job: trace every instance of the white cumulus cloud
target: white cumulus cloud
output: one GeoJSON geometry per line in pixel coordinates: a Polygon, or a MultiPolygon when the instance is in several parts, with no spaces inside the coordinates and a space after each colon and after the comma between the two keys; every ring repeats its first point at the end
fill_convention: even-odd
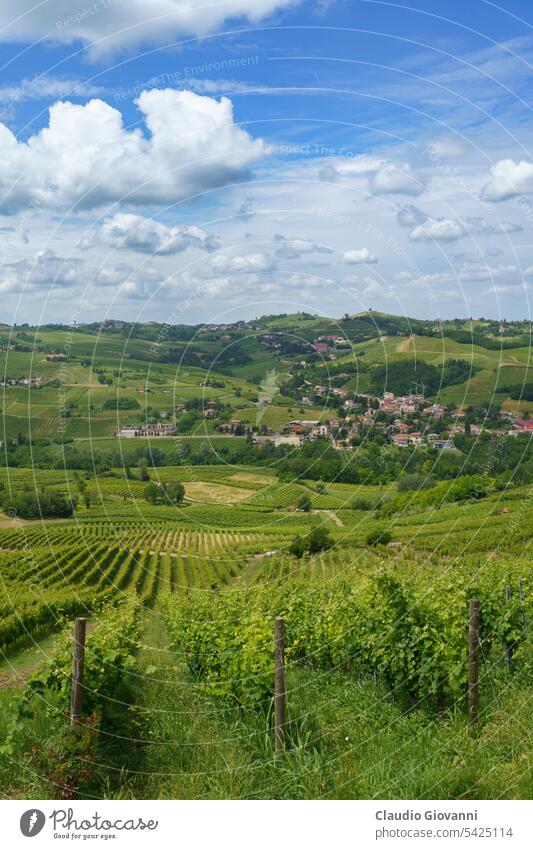
{"type": "Polygon", "coordinates": [[[425,223],[417,226],[409,233],[409,238],[413,241],[453,241],[459,238],[465,234],[464,228],[459,222],[447,219],[428,219],[425,223]]]}
{"type": "Polygon", "coordinates": [[[398,165],[392,162],[388,162],[383,164],[373,175],[369,183],[369,189],[374,194],[393,194],[420,195],[425,189],[425,185],[421,177],[414,172],[408,164],[404,164],[398,165]]]}
{"type": "Polygon", "coordinates": [[[458,157],[464,155],[465,151],[465,145],[463,141],[455,138],[448,137],[437,140],[426,147],[426,154],[431,158],[439,159],[442,158],[444,159],[458,157]]]}
{"type": "Polygon", "coordinates": [[[220,30],[226,22],[233,20],[255,23],[274,12],[297,4],[298,0],[193,0],[97,0],[91,3],[86,0],[48,0],[44,3],[36,3],[32,0],[19,0],[15,8],[11,0],[0,0],[0,39],[4,41],[31,41],[44,39],[55,42],[71,43],[78,40],[91,45],[91,52],[97,56],[117,49],[150,42],[161,43],[172,41],[181,35],[192,36],[204,36],[220,30]]]}
{"type": "Polygon", "coordinates": [[[103,289],[112,289],[114,297],[119,303],[121,299],[144,299],[153,296],[154,292],[160,292],[163,287],[175,287],[175,281],[171,278],[166,278],[155,268],[146,265],[141,268],[134,268],[126,263],[121,263],[113,267],[99,269],[93,275],[90,280],[91,285],[103,289]]]}
{"type": "Polygon", "coordinates": [[[414,172],[408,163],[398,163],[371,156],[362,155],[351,159],[342,160],[333,159],[323,165],[319,171],[319,179],[325,182],[336,182],[342,178],[357,180],[363,180],[366,190],[375,195],[394,194],[400,194],[414,196],[421,194],[426,188],[425,181],[422,176],[414,172]]]}
{"type": "Polygon", "coordinates": [[[51,250],[47,249],[36,253],[32,258],[23,259],[13,263],[3,264],[0,268],[0,293],[9,294],[29,290],[41,290],[45,291],[52,287],[70,287],[81,281],[79,277],[84,263],[80,260],[60,257],[51,250]]]}
{"type": "Polygon", "coordinates": [[[511,159],[504,159],[497,162],[490,170],[490,178],[483,190],[483,194],[486,200],[497,202],[511,198],[523,193],[533,193],[533,163],[525,161],[516,162],[511,159]]]}
{"type": "Polygon", "coordinates": [[[142,93],[136,102],[145,122],[147,135],[141,129],[127,130],[124,126],[121,113],[100,99],[91,100],[85,106],[61,101],[50,108],[49,125],[23,143],[4,125],[0,123],[0,211],[12,212],[32,202],[55,209],[69,207],[89,208],[119,201],[135,204],[172,203],[235,180],[264,155],[263,141],[253,139],[234,123],[232,102],[226,98],[218,100],[184,91],[154,89],[142,93]]]}
{"type": "Polygon", "coordinates": [[[342,259],[344,263],[349,265],[366,263],[369,264],[378,262],[378,257],[367,248],[363,248],[356,250],[351,250],[344,252],[342,259]]]}
{"type": "Polygon", "coordinates": [[[287,259],[297,259],[304,255],[315,253],[333,253],[332,249],[322,245],[317,244],[314,240],[306,238],[287,238],[280,234],[275,234],[274,238],[274,242],[280,245],[276,251],[276,256],[287,259]]]}
{"type": "Polygon", "coordinates": [[[194,273],[195,277],[205,279],[214,278],[221,275],[234,274],[249,274],[273,271],[276,267],[276,262],[274,258],[266,253],[258,252],[258,253],[239,255],[231,257],[223,254],[217,254],[212,256],[200,267],[194,273]]]}
{"type": "Polygon", "coordinates": [[[425,222],[420,224],[409,233],[410,240],[424,242],[436,241],[449,242],[468,236],[487,235],[498,235],[509,233],[522,231],[521,225],[507,221],[503,221],[496,224],[491,224],[481,217],[467,217],[463,221],[441,218],[436,219],[428,217],[425,222]]]}
{"type": "Polygon", "coordinates": [[[214,251],[220,246],[218,240],[212,235],[197,226],[178,226],[170,227],[158,221],[141,216],[127,213],[118,213],[98,227],[93,237],[83,238],[79,248],[86,249],[98,243],[102,243],[113,248],[126,248],[137,252],[158,255],[168,255],[180,253],[191,247],[195,247],[201,250],[214,251]]]}

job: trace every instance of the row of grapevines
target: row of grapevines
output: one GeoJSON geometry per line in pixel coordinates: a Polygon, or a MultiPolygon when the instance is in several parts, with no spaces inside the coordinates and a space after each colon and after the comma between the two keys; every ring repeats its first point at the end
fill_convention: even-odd
{"type": "Polygon", "coordinates": [[[21,589],[17,594],[16,602],[5,603],[0,620],[0,646],[2,650],[12,649],[20,640],[24,640],[44,630],[50,631],[57,627],[67,617],[72,617],[78,615],[86,615],[88,611],[93,611],[97,602],[97,595],[94,591],[78,590],[74,595],[71,590],[42,590],[36,595],[21,589]]]}
{"type": "MultiPolygon", "coordinates": [[[[84,667],[83,714],[95,716],[98,724],[102,717],[115,709],[116,695],[129,671],[134,665],[141,632],[140,601],[132,594],[117,605],[109,605],[100,612],[95,628],[87,635],[84,667]]],[[[21,694],[17,696],[13,720],[9,728],[7,737],[0,749],[2,753],[12,754],[17,741],[17,734],[23,730],[23,720],[32,716],[37,698],[40,710],[44,710],[51,722],[63,722],[69,710],[71,690],[72,646],[72,635],[70,631],[60,637],[57,650],[44,667],[40,669],[31,676],[21,694]]]]}
{"type": "Polygon", "coordinates": [[[501,657],[507,645],[519,646],[522,639],[522,603],[516,591],[507,603],[505,599],[505,583],[516,587],[526,564],[493,562],[480,564],[472,578],[472,566],[428,577],[405,567],[386,566],[373,572],[327,582],[311,578],[306,582],[286,580],[283,584],[256,586],[246,592],[222,592],[213,598],[194,592],[184,596],[168,596],[162,601],[170,633],[193,674],[203,680],[210,689],[246,705],[270,698],[273,672],[272,637],[274,616],[285,617],[287,660],[327,669],[349,664],[363,672],[379,672],[392,688],[420,701],[461,701],[466,693],[467,671],[468,598],[478,596],[482,606],[481,639],[485,658],[494,650],[501,657]]]}

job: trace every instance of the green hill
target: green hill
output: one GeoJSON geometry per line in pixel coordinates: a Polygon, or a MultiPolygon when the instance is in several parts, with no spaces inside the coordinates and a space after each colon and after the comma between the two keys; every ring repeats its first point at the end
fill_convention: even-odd
{"type": "MultiPolygon", "coordinates": [[[[314,381],[329,386],[332,375],[340,372],[345,376],[334,384],[349,392],[370,390],[372,371],[382,365],[385,376],[392,365],[404,361],[426,363],[434,377],[428,396],[444,404],[487,405],[492,402],[525,414],[530,408],[533,383],[529,322],[461,319],[430,321],[370,311],[335,319],[303,313],[264,316],[251,321],[220,325],[194,326],[153,323],[137,325],[117,320],[71,328],[59,325],[4,327],[0,335],[0,365],[4,381],[20,381],[30,376],[43,378],[43,386],[3,385],[1,407],[4,439],[12,439],[20,433],[33,437],[80,438],[110,437],[125,424],[143,422],[183,415],[183,408],[213,400],[223,409],[217,421],[227,421],[234,417],[255,422],[259,387],[269,372],[275,372],[283,401],[278,414],[266,417],[268,422],[279,428],[292,418],[321,418],[315,402],[306,404],[291,395],[299,369],[301,386],[314,381]],[[451,383],[437,379],[450,360],[462,361],[466,380],[451,383]],[[312,346],[319,341],[330,349],[316,351],[312,346]]],[[[195,422],[184,420],[183,431],[189,433],[216,431],[216,422],[210,419],[195,422]]]]}

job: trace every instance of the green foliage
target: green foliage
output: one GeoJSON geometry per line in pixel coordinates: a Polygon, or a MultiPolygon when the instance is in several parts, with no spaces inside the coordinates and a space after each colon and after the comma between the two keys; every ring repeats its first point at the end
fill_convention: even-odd
{"type": "Polygon", "coordinates": [[[183,502],[185,495],[185,488],[181,482],[177,481],[171,481],[163,485],[164,501],[170,504],[180,504],[183,502]]]}
{"type": "Polygon", "coordinates": [[[95,602],[95,591],[79,591],[74,595],[71,590],[46,589],[35,587],[31,592],[26,585],[16,587],[16,609],[13,608],[13,604],[6,600],[0,607],[0,645],[4,651],[10,649],[30,634],[37,634],[43,631],[52,629],[64,621],[65,617],[79,615],[95,602]]]}
{"type": "Polygon", "coordinates": [[[350,501],[348,506],[352,509],[356,510],[367,511],[373,510],[375,508],[375,504],[373,500],[366,498],[362,496],[354,496],[350,501]]]}
{"type": "Polygon", "coordinates": [[[398,492],[403,492],[413,490],[431,489],[435,484],[435,480],[430,476],[425,475],[421,473],[405,474],[398,479],[397,486],[398,492]]]}
{"type": "Polygon", "coordinates": [[[308,539],[308,549],[310,554],[315,554],[330,549],[334,543],[333,539],[328,529],[323,526],[316,526],[310,533],[308,539]]]}
{"type": "Polygon", "coordinates": [[[505,645],[514,645],[516,662],[520,663],[520,648],[524,635],[521,623],[521,605],[516,593],[505,602],[505,582],[516,586],[523,566],[481,559],[474,579],[468,567],[441,572],[428,581],[423,573],[391,566],[329,582],[309,578],[303,583],[288,579],[279,584],[255,584],[249,592],[226,592],[210,597],[198,592],[182,597],[166,596],[163,607],[173,642],[184,657],[192,673],[209,691],[246,705],[268,706],[273,684],[272,634],[275,616],[284,616],[286,628],[286,655],[289,664],[302,664],[325,669],[351,664],[356,670],[380,674],[393,690],[429,706],[446,703],[464,705],[467,691],[468,600],[475,596],[481,600],[481,638],[484,658],[488,659],[493,651],[500,660],[505,645]]]}
{"type": "Polygon", "coordinates": [[[160,503],[162,499],[161,496],[160,487],[154,483],[150,483],[145,487],[144,492],[144,497],[146,501],[153,504],[160,503]]]}
{"type": "Polygon", "coordinates": [[[243,605],[238,593],[221,594],[215,598],[205,593],[196,593],[183,597],[167,597],[163,599],[162,605],[171,639],[184,654],[191,673],[202,683],[207,690],[224,696],[239,704],[247,705],[266,704],[270,694],[273,671],[272,626],[265,612],[257,604],[252,608],[243,605]]]}
{"type": "Polygon", "coordinates": [[[317,526],[304,536],[299,536],[295,538],[289,547],[289,553],[296,557],[300,558],[307,552],[310,554],[315,554],[329,549],[334,545],[334,541],[330,533],[326,527],[322,526],[317,526]]]}
{"type": "Polygon", "coordinates": [[[387,545],[392,539],[392,535],[389,530],[383,529],[376,529],[368,534],[366,538],[366,543],[369,547],[373,547],[377,545],[387,545]]]}
{"type": "Polygon", "coordinates": [[[123,397],[118,396],[115,398],[110,398],[103,402],[103,410],[133,410],[140,409],[141,406],[137,400],[133,398],[123,397]]]}
{"type": "Polygon", "coordinates": [[[400,395],[423,390],[425,395],[434,395],[441,389],[447,386],[461,383],[469,379],[477,369],[470,363],[460,359],[447,359],[443,365],[438,368],[420,359],[385,363],[377,365],[372,368],[370,374],[370,390],[376,394],[381,395],[386,391],[400,395]]]}
{"type": "Polygon", "coordinates": [[[300,558],[305,554],[308,549],[305,538],[300,537],[296,537],[288,548],[288,552],[293,556],[300,558]]]}
{"type": "Polygon", "coordinates": [[[171,481],[164,484],[159,484],[151,483],[146,486],[144,490],[144,497],[149,503],[156,504],[182,504],[185,494],[185,489],[182,483],[178,481],[171,481]]]}
{"type": "Polygon", "coordinates": [[[139,466],[139,480],[146,481],[150,480],[150,476],[145,459],[141,459],[139,466]]]}
{"type": "Polygon", "coordinates": [[[530,383],[521,383],[502,386],[498,388],[498,392],[506,392],[512,399],[517,400],[533,401],[533,383],[529,382],[530,383]]]}
{"type": "Polygon", "coordinates": [[[59,490],[43,488],[36,491],[29,489],[10,495],[2,493],[3,497],[2,502],[3,509],[10,512],[14,516],[19,516],[25,519],[48,518],[68,517],[72,515],[76,505],[76,499],[59,490]]]}
{"type": "MultiPolygon", "coordinates": [[[[104,721],[109,728],[116,722],[120,723],[120,713],[125,707],[116,703],[117,695],[123,686],[125,673],[133,667],[140,634],[140,604],[136,597],[130,596],[119,605],[106,608],[99,616],[95,628],[87,635],[84,672],[83,711],[85,716],[97,717],[96,731],[104,721]]],[[[22,729],[22,720],[32,716],[37,703],[47,716],[51,731],[62,728],[70,705],[72,660],[72,635],[70,631],[61,638],[57,652],[47,661],[46,665],[30,676],[26,686],[15,699],[14,717],[5,740],[0,750],[4,754],[12,754],[15,748],[18,734],[22,729]]]]}
{"type": "Polygon", "coordinates": [[[464,475],[450,482],[445,480],[429,489],[402,491],[390,501],[382,503],[378,511],[380,516],[389,516],[395,513],[423,509],[427,507],[441,505],[452,502],[459,502],[469,500],[481,500],[496,491],[497,483],[495,479],[487,475],[464,475]]]}
{"type": "Polygon", "coordinates": [[[309,512],[311,508],[311,499],[309,495],[305,494],[300,498],[298,503],[298,507],[301,511],[305,512],[309,512]]]}

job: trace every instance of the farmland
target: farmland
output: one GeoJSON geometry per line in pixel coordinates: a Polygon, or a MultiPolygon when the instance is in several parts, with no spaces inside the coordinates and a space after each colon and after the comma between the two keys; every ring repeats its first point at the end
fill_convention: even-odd
{"type": "MultiPolygon", "coordinates": [[[[96,503],[78,508],[74,518],[61,522],[7,522],[0,530],[2,680],[3,724],[2,790],[39,796],[100,795],[106,782],[115,795],[172,797],[179,791],[191,797],[264,795],[341,797],[396,794],[402,780],[405,795],[498,796],[500,784],[491,771],[497,766],[510,794],[521,798],[530,790],[531,775],[524,761],[529,743],[529,639],[523,625],[530,594],[532,492],[529,487],[496,493],[477,503],[451,504],[395,517],[389,545],[368,546],[369,533],[384,526],[378,515],[345,506],[354,495],[376,498],[376,490],[345,486],[306,513],[286,509],[307,486],[292,487],[248,469],[197,468],[201,505],[194,498],[178,508],[146,505],[136,483],[125,496],[111,477],[96,503]],[[87,637],[90,676],[100,654],[118,659],[106,673],[99,672],[87,708],[87,728],[74,739],[60,712],[68,696],[68,624],[77,615],[96,623],[87,637]],[[287,748],[281,768],[264,736],[272,683],[272,622],[280,613],[286,616],[290,719],[287,748]],[[467,601],[476,593],[484,611],[481,727],[488,729],[485,741],[468,731],[465,716],[467,601]],[[46,726],[53,746],[66,747],[83,758],[96,738],[100,764],[80,773],[72,761],[63,773],[35,743],[46,726]],[[328,528],[333,547],[313,555],[291,556],[291,541],[316,527],[328,528]],[[373,770],[374,734],[383,735],[387,751],[403,750],[402,767],[380,775],[373,770]],[[155,742],[138,752],[113,742],[118,731],[155,742]],[[460,745],[480,758],[480,772],[455,762],[452,752],[460,745]],[[209,487],[224,487],[249,497],[232,505],[219,503],[209,487]],[[505,752],[511,730],[503,719],[510,710],[522,732],[519,744],[505,752]],[[118,717],[108,696],[118,686],[125,706],[118,717]],[[40,776],[17,765],[31,752],[40,776]],[[172,779],[154,777],[167,770],[168,746],[173,754],[172,779]],[[135,778],[147,768],[153,775],[146,790],[135,778]],[[512,669],[506,668],[506,645],[513,646],[512,669]],[[112,623],[129,622],[121,636],[112,623]],[[37,652],[46,644],[46,664],[37,652]]],[[[49,486],[61,485],[58,475],[47,472],[49,486]]],[[[161,479],[169,479],[173,469],[159,469],[161,479]]],[[[17,486],[23,481],[23,470],[14,470],[17,486]]]]}
{"type": "MultiPolygon", "coordinates": [[[[257,339],[290,328],[293,317],[267,317],[255,331],[242,363],[225,360],[214,329],[200,342],[162,336],[159,327],[82,328],[70,332],[67,362],[50,361],[66,344],[67,329],[38,328],[33,352],[6,351],[5,372],[14,377],[36,372],[52,382],[37,387],[3,387],[3,463],[0,474],[0,792],[6,798],[312,798],[529,798],[532,788],[531,565],[533,542],[533,458],[529,435],[461,434],[450,452],[428,446],[401,448],[371,434],[360,436],[343,452],[323,437],[298,447],[253,444],[250,433],[225,434],[204,411],[213,400],[224,419],[256,422],[258,397],[270,384],[272,393],[264,411],[265,429],[296,418],[326,419],[331,413],[290,396],[292,375],[302,354],[269,350],[268,366],[276,369],[277,383],[256,370],[265,353],[257,339]],[[287,711],[280,751],[276,752],[273,637],[276,616],[284,620],[287,711]],[[81,720],[70,725],[72,623],[78,617],[87,621],[81,720]],[[155,411],[189,424],[171,438],[115,438],[117,427],[154,418],[155,411]],[[469,626],[473,600],[479,601],[479,702],[471,722],[469,626]],[[214,369],[204,368],[208,351],[214,369]]],[[[441,340],[424,326],[387,335],[393,318],[383,316],[381,337],[369,336],[364,319],[345,320],[352,350],[337,359],[364,361],[361,377],[370,381],[372,365],[419,356],[432,366],[466,356],[461,327],[450,326],[441,340]]],[[[485,404],[497,373],[509,369],[513,386],[530,367],[517,329],[515,347],[495,351],[478,326],[471,351],[473,394],[485,404]]],[[[298,317],[298,333],[311,339],[331,329],[327,319],[298,317]]],[[[457,398],[471,387],[453,383],[441,391],[457,398]]],[[[313,375],[325,366],[312,362],[313,375]]]]}
{"type": "MultiPolygon", "coordinates": [[[[282,388],[289,381],[303,356],[316,379],[327,384],[332,367],[346,371],[339,387],[356,392],[368,392],[369,372],[375,364],[416,360],[440,368],[449,360],[459,360],[469,365],[471,373],[463,383],[439,388],[435,401],[457,404],[485,404],[492,399],[506,407],[512,403],[507,386],[532,384],[532,372],[527,322],[512,324],[498,340],[494,323],[479,325],[445,323],[436,335],[430,324],[373,313],[339,321],[303,315],[281,316],[228,327],[222,331],[161,326],[134,326],[114,321],[105,325],[70,328],[14,328],[0,339],[0,371],[6,384],[2,387],[3,437],[9,440],[22,433],[28,437],[79,441],[112,438],[125,424],[147,422],[162,413],[174,421],[178,409],[178,433],[191,436],[216,433],[217,423],[237,419],[251,426],[258,421],[277,430],[294,418],[325,420],[329,407],[312,399],[304,402],[282,388]],[[312,340],[333,332],[346,338],[345,346],[325,359],[315,354],[312,340]],[[216,402],[221,419],[183,417],[183,407],[195,402],[216,402]],[[272,397],[257,417],[261,383],[270,372],[280,393],[272,397]],[[14,383],[31,375],[43,379],[43,384],[32,388],[14,383]],[[294,328],[298,328],[298,345],[291,341],[294,328]]],[[[527,398],[512,405],[520,413],[528,412],[527,398]]]]}

